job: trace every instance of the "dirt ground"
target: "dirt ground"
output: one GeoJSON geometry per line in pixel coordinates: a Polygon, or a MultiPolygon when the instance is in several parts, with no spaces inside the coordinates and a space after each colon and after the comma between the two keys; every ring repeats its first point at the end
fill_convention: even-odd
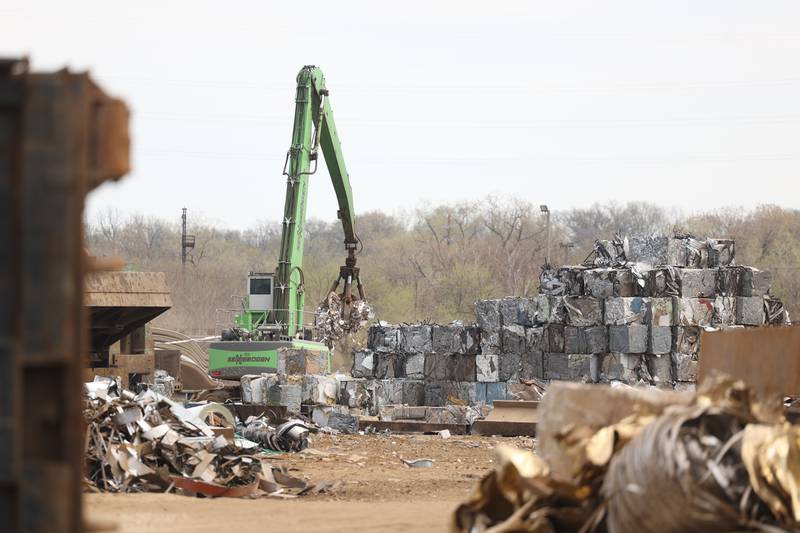
{"type": "Polygon", "coordinates": [[[451,512],[469,493],[485,472],[492,467],[493,449],[500,443],[531,449],[534,439],[466,436],[452,436],[446,440],[437,435],[394,435],[315,436],[311,449],[299,454],[285,454],[270,456],[273,463],[287,465],[292,475],[314,482],[326,481],[332,484],[331,492],[286,500],[269,497],[254,499],[206,499],[167,494],[85,494],[86,517],[94,530],[116,530],[124,533],[145,531],[179,533],[223,532],[248,529],[287,531],[442,531],[447,529],[451,512]],[[409,468],[401,460],[432,458],[431,468],[409,468]]]}

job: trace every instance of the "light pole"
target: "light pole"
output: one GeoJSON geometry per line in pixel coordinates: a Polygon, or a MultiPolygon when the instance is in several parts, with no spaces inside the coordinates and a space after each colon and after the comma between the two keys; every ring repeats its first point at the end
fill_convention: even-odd
{"type": "Polygon", "coordinates": [[[546,245],[545,266],[549,268],[550,248],[551,231],[550,218],[550,212],[548,207],[545,203],[540,206],[540,211],[546,215],[546,245]]]}

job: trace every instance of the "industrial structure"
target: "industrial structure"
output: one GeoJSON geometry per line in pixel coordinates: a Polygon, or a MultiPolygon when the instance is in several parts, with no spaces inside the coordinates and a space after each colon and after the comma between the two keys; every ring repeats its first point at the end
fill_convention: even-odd
{"type": "Polygon", "coordinates": [[[85,304],[89,312],[90,340],[88,365],[84,372],[84,381],[91,381],[96,375],[120,378],[124,388],[131,388],[138,383],[150,383],[157,365],[154,343],[149,324],[153,319],[165,312],[172,306],[170,292],[163,273],[102,271],[91,273],[87,276],[85,286],[85,304]]]}

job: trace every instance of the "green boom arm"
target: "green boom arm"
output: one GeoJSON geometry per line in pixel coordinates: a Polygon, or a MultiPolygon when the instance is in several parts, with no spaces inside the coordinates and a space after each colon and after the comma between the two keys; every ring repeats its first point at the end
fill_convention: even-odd
{"type": "Polygon", "coordinates": [[[287,177],[287,184],[281,246],[275,290],[275,300],[276,318],[286,326],[285,331],[287,336],[292,337],[302,328],[303,320],[304,294],[302,265],[303,261],[307,196],[309,175],[316,173],[318,162],[318,147],[321,147],[337,198],[339,209],[338,215],[342,223],[348,257],[332,290],[338,286],[339,280],[345,280],[345,306],[348,313],[352,298],[349,292],[351,280],[356,282],[362,299],[363,291],[359,279],[355,256],[359,241],[354,228],[354,214],[351,188],[330,103],[323,73],[319,68],[305,65],[297,77],[296,105],[291,145],[283,172],[287,177]]]}

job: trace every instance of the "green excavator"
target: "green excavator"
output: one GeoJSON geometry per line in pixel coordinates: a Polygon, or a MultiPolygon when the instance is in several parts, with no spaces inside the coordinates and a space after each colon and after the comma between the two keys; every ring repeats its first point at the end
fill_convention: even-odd
{"type": "Polygon", "coordinates": [[[358,329],[372,316],[365,298],[356,258],[362,246],[356,233],[352,193],[323,73],[316,66],[304,66],[297,76],[294,122],[291,145],[287,153],[283,171],[287,181],[280,253],[275,273],[251,272],[247,279],[247,294],[243,302],[243,308],[235,317],[233,326],[222,331],[220,341],[211,343],[209,350],[209,374],[214,378],[237,379],[244,375],[277,372],[280,348],[302,349],[327,357],[329,369],[333,341],[343,334],[358,329]],[[318,170],[320,147],[338,200],[338,216],[342,224],[347,257],[325,300],[315,313],[305,313],[303,263],[305,227],[309,177],[318,170]],[[336,293],[341,284],[342,293],[336,293]]]}

